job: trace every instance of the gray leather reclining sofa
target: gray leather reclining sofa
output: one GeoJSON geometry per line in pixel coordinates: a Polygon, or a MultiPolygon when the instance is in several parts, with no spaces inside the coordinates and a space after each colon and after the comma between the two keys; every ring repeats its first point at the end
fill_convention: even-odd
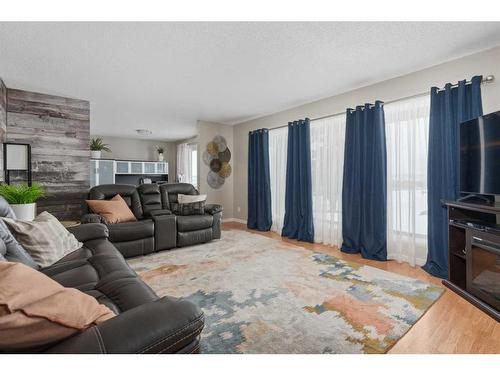
{"type": "Polygon", "coordinates": [[[82,218],[81,223],[104,223],[109,230],[109,239],[125,257],[131,257],[148,254],[157,251],[203,243],[220,238],[221,234],[221,226],[222,206],[215,204],[206,204],[205,213],[200,215],[179,216],[175,214],[178,194],[193,195],[199,194],[193,185],[185,183],[171,183],[162,185],[152,184],[143,184],[138,186],[114,184],[96,186],[90,189],[88,198],[92,200],[108,200],[119,194],[125,201],[138,221],[134,222],[108,224],[103,217],[93,213],[87,213],[82,218]]]}
{"type": "MultiPolygon", "coordinates": [[[[102,224],[84,224],[69,229],[83,245],[80,249],[68,254],[53,265],[43,268],[37,266],[27,252],[14,241],[6,225],[0,225],[0,261],[21,262],[45,274],[65,287],[75,288],[93,297],[100,303],[107,305],[117,316],[54,344],[27,348],[21,352],[26,353],[88,353],[92,354],[111,353],[131,354],[136,353],[198,353],[200,349],[200,334],[204,326],[204,316],[202,311],[194,304],[186,300],[170,297],[158,297],[150,287],[143,282],[129,266],[124,258],[108,240],[108,228],[102,224]]],[[[6,201],[0,197],[0,216],[14,218],[12,210],[6,201]]],[[[4,353],[19,353],[19,350],[3,350],[4,353]]]]}

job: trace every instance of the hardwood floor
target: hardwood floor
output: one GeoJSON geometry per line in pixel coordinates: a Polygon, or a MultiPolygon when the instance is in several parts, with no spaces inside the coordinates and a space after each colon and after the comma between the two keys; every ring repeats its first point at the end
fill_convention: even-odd
{"type": "MultiPolygon", "coordinates": [[[[500,324],[490,317],[445,287],[445,292],[423,316],[409,331],[406,335],[395,344],[388,353],[500,353],[500,324]]],[[[245,225],[233,222],[223,224],[223,230],[239,229],[291,243],[312,251],[326,253],[339,258],[369,265],[377,268],[441,285],[441,280],[430,275],[418,267],[413,268],[407,264],[393,261],[381,262],[363,259],[360,255],[343,254],[338,248],[319,244],[312,244],[286,239],[273,232],[260,232],[247,229],[245,225]]]]}

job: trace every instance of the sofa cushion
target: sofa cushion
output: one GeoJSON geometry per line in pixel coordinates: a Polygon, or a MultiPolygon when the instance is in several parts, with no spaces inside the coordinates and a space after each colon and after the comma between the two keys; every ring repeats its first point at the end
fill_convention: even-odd
{"type": "Polygon", "coordinates": [[[75,288],[92,296],[116,313],[122,312],[145,303],[152,302],[158,298],[155,294],[136,274],[128,265],[123,257],[108,240],[99,239],[86,242],[84,247],[68,255],[50,267],[42,268],[41,271],[65,287],[75,288]]]}
{"type": "Polygon", "coordinates": [[[38,265],[43,267],[51,265],[69,253],[83,246],[55,217],[45,211],[40,214],[32,221],[26,221],[2,218],[23,248],[27,251],[38,265]]]}
{"type": "Polygon", "coordinates": [[[199,201],[201,202],[183,203],[178,203],[175,211],[173,212],[177,215],[182,216],[203,215],[205,214],[205,201],[199,201]]]}
{"type": "Polygon", "coordinates": [[[200,195],[190,195],[178,194],[177,198],[178,202],[176,203],[172,203],[171,206],[174,211],[176,215],[186,216],[191,215],[201,215],[205,214],[205,208],[206,194],[200,195]]]}
{"type": "Polygon", "coordinates": [[[3,287],[0,292],[0,350],[16,350],[39,347],[58,342],[95,324],[103,322],[115,316],[111,310],[87,295],[73,288],[66,288],[38,271],[19,263],[4,262],[0,264],[0,282],[3,287]]]}
{"type": "Polygon", "coordinates": [[[160,190],[163,207],[167,209],[173,210],[175,205],[178,201],[178,194],[193,195],[197,195],[199,194],[192,184],[186,183],[168,183],[160,185],[160,190]]]}
{"type": "Polygon", "coordinates": [[[189,216],[177,216],[177,228],[179,232],[185,232],[192,231],[209,228],[212,226],[213,221],[213,217],[210,215],[193,215],[189,216]]]}
{"type": "Polygon", "coordinates": [[[88,198],[91,200],[108,200],[119,194],[125,201],[133,213],[135,217],[139,220],[143,218],[143,212],[139,195],[135,185],[115,184],[105,184],[96,186],[90,189],[88,198]]]}
{"type": "Polygon", "coordinates": [[[144,217],[151,217],[151,211],[155,210],[159,210],[163,209],[162,203],[161,199],[159,186],[156,184],[142,184],[137,187],[142,206],[143,212],[144,217]]]}
{"type": "Polygon", "coordinates": [[[207,196],[206,194],[194,195],[178,194],[177,198],[179,204],[184,204],[188,203],[201,202],[206,201],[207,196]]]}
{"type": "Polygon", "coordinates": [[[15,262],[19,262],[24,264],[30,267],[35,269],[39,267],[32,258],[26,251],[17,241],[12,234],[5,223],[0,219],[0,239],[5,245],[5,251],[4,258],[8,261],[15,262]]]}
{"type": "Polygon", "coordinates": [[[194,231],[186,232],[178,232],[177,241],[177,246],[180,247],[189,246],[197,244],[204,243],[208,242],[212,240],[212,228],[205,228],[207,229],[202,229],[194,231]]]}
{"type": "Polygon", "coordinates": [[[137,240],[154,236],[154,227],[153,220],[149,219],[141,220],[141,221],[125,223],[121,223],[108,225],[109,233],[109,238],[111,242],[120,242],[137,240]]]}
{"type": "Polygon", "coordinates": [[[121,196],[118,194],[109,200],[86,200],[86,202],[91,211],[101,216],[105,219],[107,223],[111,224],[128,222],[132,222],[137,220],[127,204],[121,196]]]}

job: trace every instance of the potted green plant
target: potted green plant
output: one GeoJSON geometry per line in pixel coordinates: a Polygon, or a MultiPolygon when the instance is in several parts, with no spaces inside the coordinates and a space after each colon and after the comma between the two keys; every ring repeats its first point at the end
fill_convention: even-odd
{"type": "Polygon", "coordinates": [[[164,147],[162,146],[157,145],[156,148],[156,150],[158,154],[158,161],[163,161],[164,159],[164,147]]]}
{"type": "Polygon", "coordinates": [[[18,220],[33,220],[36,215],[36,203],[38,199],[47,196],[46,189],[41,185],[37,183],[33,183],[32,186],[28,186],[28,184],[25,183],[21,184],[14,184],[10,185],[6,184],[0,184],[0,194],[11,206],[18,220]]]}
{"type": "Polygon", "coordinates": [[[101,158],[101,153],[102,151],[111,152],[109,145],[104,143],[102,138],[98,137],[94,138],[91,138],[90,143],[91,157],[97,159],[101,158]]]}

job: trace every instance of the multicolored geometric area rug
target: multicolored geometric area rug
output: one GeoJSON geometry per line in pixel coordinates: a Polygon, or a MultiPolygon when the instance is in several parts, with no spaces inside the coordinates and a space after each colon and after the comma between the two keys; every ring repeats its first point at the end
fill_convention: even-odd
{"type": "Polygon", "coordinates": [[[162,252],[129,260],[129,263],[158,294],[184,297],[199,305],[205,311],[206,325],[202,335],[202,353],[385,353],[398,341],[440,296],[443,291],[441,287],[365,265],[340,260],[332,256],[313,252],[292,244],[241,230],[223,231],[222,239],[205,244],[162,252]]]}

